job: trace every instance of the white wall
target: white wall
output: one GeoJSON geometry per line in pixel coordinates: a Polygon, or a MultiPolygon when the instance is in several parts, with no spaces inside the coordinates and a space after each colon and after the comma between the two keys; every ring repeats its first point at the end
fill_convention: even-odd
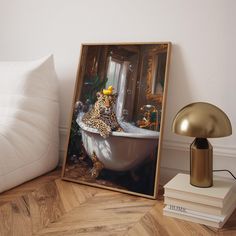
{"type": "Polygon", "coordinates": [[[212,103],[223,109],[228,115],[231,120],[234,132],[232,136],[213,140],[215,154],[214,163],[215,168],[230,168],[236,175],[236,111],[235,107],[236,97],[236,26],[236,0],[148,0],[144,1],[138,0],[121,0],[117,1],[107,0],[92,1],[88,0],[0,0],[0,60],[21,60],[38,58],[52,52],[55,57],[56,67],[60,83],[61,112],[60,129],[62,140],[61,155],[64,149],[63,144],[68,128],[68,121],[80,50],[80,43],[121,42],[148,42],[171,41],[173,46],[170,69],[167,111],[164,138],[164,150],[162,160],[162,179],[179,171],[189,170],[188,145],[193,139],[176,136],[170,130],[171,122],[176,112],[183,106],[194,101],[204,101],[212,103]]]}

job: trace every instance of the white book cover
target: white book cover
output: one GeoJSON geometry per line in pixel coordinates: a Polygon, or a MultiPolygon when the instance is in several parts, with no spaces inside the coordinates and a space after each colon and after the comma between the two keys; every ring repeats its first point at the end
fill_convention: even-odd
{"type": "Polygon", "coordinates": [[[193,217],[181,214],[180,214],[166,210],[164,208],[163,214],[166,216],[173,217],[179,219],[188,221],[200,224],[202,224],[218,228],[221,228],[223,225],[223,223],[221,223],[204,219],[193,217]]]}
{"type": "Polygon", "coordinates": [[[196,202],[183,200],[165,196],[164,200],[164,204],[168,205],[172,205],[192,210],[209,214],[214,215],[222,216],[223,215],[228,215],[228,213],[232,207],[235,208],[236,208],[236,193],[233,193],[228,200],[224,206],[224,208],[217,207],[205,204],[201,204],[196,202]]]}
{"type": "Polygon", "coordinates": [[[226,202],[227,202],[231,195],[235,186],[235,181],[226,178],[218,177],[214,177],[213,182],[213,186],[208,188],[200,188],[190,185],[190,175],[180,173],[178,174],[164,186],[165,192],[164,196],[195,202],[214,206],[223,208],[226,202]]]}
{"type": "Polygon", "coordinates": [[[227,215],[221,217],[219,216],[213,216],[208,214],[200,213],[201,212],[196,213],[195,211],[189,211],[182,209],[180,211],[179,207],[178,210],[177,210],[173,208],[168,205],[164,207],[163,212],[164,215],[167,216],[173,217],[184,220],[201,224],[207,225],[218,228],[222,228],[223,226],[226,222],[233,212],[235,208],[232,207],[228,213],[227,215]]]}
{"type": "Polygon", "coordinates": [[[188,209],[182,207],[171,205],[167,205],[164,209],[167,211],[175,213],[181,214],[198,218],[213,221],[219,223],[224,221],[226,217],[226,215],[220,216],[213,215],[188,209]]]}

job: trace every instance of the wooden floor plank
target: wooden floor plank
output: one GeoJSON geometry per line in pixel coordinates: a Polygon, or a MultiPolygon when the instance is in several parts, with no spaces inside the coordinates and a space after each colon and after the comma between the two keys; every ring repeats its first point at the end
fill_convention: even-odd
{"type": "Polygon", "coordinates": [[[39,188],[47,183],[59,178],[60,174],[60,169],[56,169],[48,174],[41,176],[25,183],[12,189],[11,189],[0,194],[0,206],[9,202],[10,202],[16,198],[26,194],[33,191],[37,188],[39,188]]]}
{"type": "Polygon", "coordinates": [[[75,235],[79,234],[98,235],[104,235],[108,234],[111,235],[111,231],[115,235],[119,234],[123,234],[145,214],[155,203],[155,201],[142,198],[135,197],[124,194],[107,191],[106,192],[95,194],[93,198],[91,198],[87,201],[78,207],[64,215],[59,221],[51,224],[46,228],[36,234],[37,235],[75,235]]]}
{"type": "Polygon", "coordinates": [[[31,235],[31,221],[27,208],[25,207],[25,203],[23,198],[20,198],[15,200],[8,204],[6,204],[2,207],[0,209],[0,214],[2,218],[0,222],[0,235],[11,235],[18,236],[31,235]],[[20,226],[21,224],[21,227],[17,227],[20,226]]]}
{"type": "Polygon", "coordinates": [[[29,236],[33,235],[42,236],[67,236],[72,235],[90,236],[94,235],[99,236],[113,235],[144,236],[153,236],[200,235],[206,236],[213,235],[236,235],[236,212],[232,215],[224,228],[220,230],[194,223],[163,216],[163,197],[159,197],[159,200],[152,200],[120,193],[103,189],[96,188],[64,181],[59,178],[59,172],[52,172],[51,175],[41,177],[2,194],[0,194],[0,236],[29,236]]]}
{"type": "Polygon", "coordinates": [[[56,185],[55,182],[51,182],[49,183],[48,183],[43,187],[29,194],[28,193],[29,199],[29,210],[31,215],[33,232],[34,233],[41,229],[45,227],[50,223],[55,221],[65,214],[66,211],[62,202],[56,185]]]}

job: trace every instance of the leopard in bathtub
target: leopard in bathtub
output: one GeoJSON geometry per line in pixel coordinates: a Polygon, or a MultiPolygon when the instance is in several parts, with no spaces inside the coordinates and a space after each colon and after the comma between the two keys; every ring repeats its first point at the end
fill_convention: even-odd
{"type": "Polygon", "coordinates": [[[103,138],[108,138],[112,131],[124,132],[123,131],[123,130],[120,126],[117,120],[116,114],[113,110],[117,99],[117,94],[112,94],[112,87],[110,86],[106,91],[104,88],[103,92],[99,92],[95,95],[97,95],[97,100],[94,105],[94,106],[91,110],[84,114],[82,121],[85,124],[89,127],[97,129],[99,133],[103,138]]]}

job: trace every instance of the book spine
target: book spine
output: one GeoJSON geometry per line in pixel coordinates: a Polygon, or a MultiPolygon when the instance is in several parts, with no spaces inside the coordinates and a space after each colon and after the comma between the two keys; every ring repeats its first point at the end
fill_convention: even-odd
{"type": "Polygon", "coordinates": [[[210,220],[211,221],[220,222],[224,221],[224,220],[226,216],[220,216],[212,215],[200,212],[195,211],[178,206],[172,205],[167,205],[167,207],[165,209],[175,213],[177,213],[194,217],[202,219],[210,220]]]}
{"type": "Polygon", "coordinates": [[[207,214],[217,215],[219,216],[224,215],[227,211],[228,207],[223,209],[223,208],[216,207],[204,204],[202,204],[190,201],[185,201],[183,200],[165,196],[164,200],[164,204],[168,205],[172,205],[181,207],[186,209],[190,209],[196,211],[203,212],[207,214]]]}
{"type": "Polygon", "coordinates": [[[163,213],[163,215],[172,217],[193,222],[206,225],[218,228],[221,228],[223,224],[212,221],[206,220],[207,219],[202,219],[194,217],[188,216],[181,214],[176,213],[171,211],[169,211],[164,208],[163,213]]]}

